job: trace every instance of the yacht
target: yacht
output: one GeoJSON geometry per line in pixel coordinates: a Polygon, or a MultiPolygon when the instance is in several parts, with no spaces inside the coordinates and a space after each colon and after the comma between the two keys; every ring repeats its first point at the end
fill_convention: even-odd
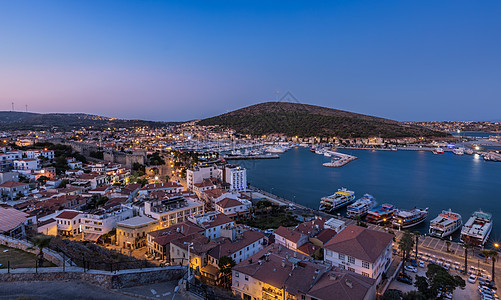
{"type": "Polygon", "coordinates": [[[435,218],[430,222],[429,235],[437,237],[444,238],[452,234],[462,226],[462,218],[460,214],[453,212],[449,208],[449,211],[444,211],[435,218]]]}
{"type": "Polygon", "coordinates": [[[434,154],[443,154],[444,152],[443,148],[439,147],[438,147],[432,150],[433,155],[434,154]]]}
{"type": "Polygon", "coordinates": [[[428,208],[424,209],[413,208],[409,210],[402,210],[395,214],[393,219],[392,224],[395,228],[403,229],[415,226],[421,223],[425,220],[428,215],[428,208]]]}
{"type": "Polygon", "coordinates": [[[454,154],[459,155],[463,155],[465,153],[465,149],[462,147],[458,148],[454,148],[452,151],[454,154]]]}
{"type": "Polygon", "coordinates": [[[369,210],[375,207],[377,203],[375,199],[372,195],[366,194],[364,196],[348,206],[347,209],[347,216],[352,218],[361,217],[367,214],[369,210]]]}
{"type": "Polygon", "coordinates": [[[365,221],[376,224],[384,224],[390,221],[394,214],[398,212],[398,210],[394,205],[385,203],[377,207],[370,210],[369,211],[365,221]]]}
{"type": "Polygon", "coordinates": [[[335,193],[329,196],[323,197],[321,198],[319,210],[329,212],[333,211],[339,208],[347,205],[351,203],[355,200],[355,193],[346,189],[347,188],[341,188],[335,193]]]}
{"type": "Polygon", "coordinates": [[[286,149],[283,148],[279,146],[270,146],[266,148],[265,151],[269,153],[284,153],[286,149]]]}
{"type": "Polygon", "coordinates": [[[480,210],[475,212],[463,226],[461,232],[461,242],[476,246],[483,246],[487,240],[489,236],[492,229],[492,215],[480,210]]]}

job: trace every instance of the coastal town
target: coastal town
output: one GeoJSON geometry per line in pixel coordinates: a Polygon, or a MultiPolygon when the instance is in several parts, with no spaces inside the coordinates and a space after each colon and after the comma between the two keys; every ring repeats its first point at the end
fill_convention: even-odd
{"type": "MultiPolygon", "coordinates": [[[[279,156],[292,147],[306,147],[316,154],[332,157],[331,167],[341,167],[357,158],[333,150],[351,148],[378,150],[411,150],[432,151],[436,154],[460,149],[450,143],[456,142],[465,154],[481,154],[478,139],[453,137],[435,140],[420,138],[394,139],[373,138],[353,139],[288,137],[279,135],[256,137],[237,135],[234,131],[189,123],[159,129],[139,128],[110,128],[104,131],[83,128],[69,132],[47,131],[7,131],[0,134],[0,279],[7,282],[27,278],[39,280],[68,279],[77,274],[138,275],[142,285],[176,279],[175,289],[164,296],[178,292],[179,297],[213,299],[333,299],[395,299],[409,293],[425,293],[438,280],[432,274],[443,272],[450,282],[446,288],[430,292],[430,297],[473,298],[480,292],[496,298],[496,262],[498,244],[486,243],[489,233],[478,244],[471,240],[458,243],[442,239],[450,233],[423,235],[406,229],[423,221],[428,214],[425,210],[393,211],[391,206],[377,206],[369,194],[357,201],[352,191],[340,189],[337,193],[319,200],[320,210],[312,209],[249,185],[246,168],[234,162],[235,158],[262,159],[279,156]],[[349,205],[347,218],[336,213],[337,209],[349,205]],[[16,252],[26,254],[22,260],[9,254],[16,252]]],[[[444,224],[437,221],[443,230],[459,230],[464,223],[444,224]]],[[[122,279],[121,286],[106,286],[118,290],[135,285],[122,279]]],[[[499,137],[494,136],[483,141],[494,144],[499,143],[499,137]]],[[[453,213],[444,213],[444,219],[458,219],[453,213]]],[[[488,213],[476,217],[490,220],[488,213]]],[[[141,296],[159,298],[151,294],[141,296]]]]}

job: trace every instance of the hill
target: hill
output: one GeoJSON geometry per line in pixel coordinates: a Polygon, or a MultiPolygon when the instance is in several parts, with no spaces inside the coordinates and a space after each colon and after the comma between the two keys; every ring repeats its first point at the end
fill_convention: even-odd
{"type": "Polygon", "coordinates": [[[217,116],[198,121],[198,125],[218,125],[234,129],[239,133],[256,135],[283,134],[289,136],[312,137],[310,136],[349,138],[369,137],[378,136],[386,138],[409,137],[438,137],[447,136],[446,133],[430,130],[423,127],[408,125],[392,120],[334,109],[312,105],[284,102],[268,102],[254,105],[217,116]]]}
{"type": "Polygon", "coordinates": [[[78,113],[73,114],[55,113],[50,113],[46,114],[25,112],[7,111],[0,111],[0,130],[47,130],[55,128],[63,131],[91,126],[96,129],[113,128],[124,128],[144,126],[156,128],[169,125],[173,123],[138,120],[130,120],[110,118],[94,115],[78,113]]]}

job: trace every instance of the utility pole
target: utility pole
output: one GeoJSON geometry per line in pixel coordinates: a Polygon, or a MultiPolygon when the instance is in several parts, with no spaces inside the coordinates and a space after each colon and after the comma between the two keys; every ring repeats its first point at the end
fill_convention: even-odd
{"type": "Polygon", "coordinates": [[[11,111],[14,111],[14,102],[11,102],[11,111]]]}
{"type": "Polygon", "coordinates": [[[26,108],[26,112],[28,112],[28,105],[26,103],[25,108],[26,108]]]}

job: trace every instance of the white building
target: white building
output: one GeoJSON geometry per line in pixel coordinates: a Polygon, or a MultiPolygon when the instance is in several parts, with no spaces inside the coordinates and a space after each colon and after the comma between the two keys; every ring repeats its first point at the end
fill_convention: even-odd
{"type": "Polygon", "coordinates": [[[120,222],[132,217],[133,215],[133,210],[123,205],[119,205],[107,210],[101,209],[95,211],[91,213],[82,213],[80,216],[80,231],[84,233],[84,239],[95,241],[99,236],[107,233],[116,228],[117,222],[120,222]]]}
{"type": "Polygon", "coordinates": [[[80,216],[81,212],[72,210],[65,210],[55,217],[57,224],[57,234],[65,236],[73,236],[77,235],[81,233],[80,228],[80,216]]]}
{"type": "Polygon", "coordinates": [[[144,208],[143,215],[145,215],[160,221],[162,227],[168,227],[174,224],[180,223],[186,220],[191,216],[204,213],[204,203],[197,200],[197,199],[190,197],[177,196],[165,199],[147,200],[144,203],[144,208]]]}
{"type": "Polygon", "coordinates": [[[224,169],[223,181],[229,184],[230,184],[230,190],[233,191],[243,191],[247,189],[247,176],[246,169],[241,167],[238,165],[227,165],[224,169]]]}
{"type": "Polygon", "coordinates": [[[54,152],[53,150],[49,150],[33,149],[35,150],[30,150],[24,151],[24,155],[29,159],[36,159],[40,157],[41,156],[46,158],[50,160],[54,159],[54,152]]]}
{"type": "Polygon", "coordinates": [[[22,151],[10,151],[5,153],[0,153],[0,167],[5,167],[12,166],[15,159],[16,160],[22,159],[22,151]]]}
{"type": "Polygon", "coordinates": [[[219,176],[219,172],[216,166],[198,166],[200,167],[196,167],[193,169],[187,170],[186,179],[187,177],[187,188],[191,190],[195,189],[194,188],[194,185],[198,183],[202,183],[204,179],[213,178],[218,178],[219,176]]]}
{"type": "Polygon", "coordinates": [[[15,160],[14,163],[14,169],[24,171],[34,170],[38,170],[39,168],[39,163],[38,159],[26,159],[22,160],[15,160]]]}
{"type": "Polygon", "coordinates": [[[348,270],[376,280],[376,284],[380,282],[383,273],[387,270],[391,263],[392,259],[392,251],[393,235],[353,225],[349,225],[324,245],[324,261],[329,263],[336,267],[348,270]]]}
{"type": "Polygon", "coordinates": [[[224,198],[216,203],[215,206],[216,211],[218,211],[230,217],[236,216],[239,215],[245,215],[249,213],[249,208],[253,205],[250,201],[243,199],[224,198]]]}
{"type": "Polygon", "coordinates": [[[213,211],[212,212],[208,212],[204,214],[197,215],[191,216],[188,220],[198,225],[204,229],[203,235],[211,239],[213,239],[221,237],[221,230],[224,228],[231,228],[236,224],[233,220],[227,216],[219,212],[213,211]]]}

